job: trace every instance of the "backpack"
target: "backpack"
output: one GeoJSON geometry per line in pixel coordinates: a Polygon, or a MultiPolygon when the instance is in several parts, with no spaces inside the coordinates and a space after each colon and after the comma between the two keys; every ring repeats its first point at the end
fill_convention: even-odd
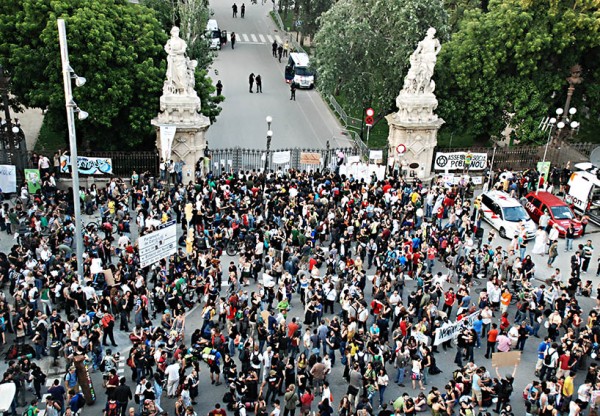
{"type": "Polygon", "coordinates": [[[513,386],[511,382],[507,382],[507,383],[503,385],[503,388],[504,394],[506,397],[510,397],[514,389],[513,390],[513,386]]]}
{"type": "Polygon", "coordinates": [[[118,414],[117,409],[118,405],[115,400],[115,402],[113,402],[109,401],[107,406],[106,415],[107,416],[117,416],[118,414]]]}
{"type": "Polygon", "coordinates": [[[557,352],[555,351],[551,352],[553,353],[546,353],[545,357],[544,358],[544,363],[546,366],[550,366],[552,363],[552,356],[557,352]]]}
{"type": "Polygon", "coordinates": [[[77,406],[80,410],[81,409],[85,406],[86,402],[84,397],[83,394],[79,393],[77,395],[77,406]]]}

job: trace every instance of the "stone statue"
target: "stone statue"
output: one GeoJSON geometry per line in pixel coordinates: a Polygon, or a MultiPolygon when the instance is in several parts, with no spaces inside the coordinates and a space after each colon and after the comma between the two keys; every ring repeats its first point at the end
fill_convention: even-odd
{"type": "Polygon", "coordinates": [[[419,94],[432,93],[435,88],[435,84],[431,79],[433,75],[437,57],[441,49],[441,44],[435,37],[436,30],[433,28],[429,28],[426,37],[420,42],[410,58],[410,67],[407,75],[405,78],[401,94],[410,94],[408,95],[419,94]]]}
{"type": "Polygon", "coordinates": [[[185,41],[179,37],[180,29],[174,26],[171,30],[171,37],[167,42],[164,48],[167,53],[167,77],[164,88],[164,93],[168,94],[185,95],[188,91],[189,80],[188,69],[188,58],[185,56],[187,45],[185,41]]]}

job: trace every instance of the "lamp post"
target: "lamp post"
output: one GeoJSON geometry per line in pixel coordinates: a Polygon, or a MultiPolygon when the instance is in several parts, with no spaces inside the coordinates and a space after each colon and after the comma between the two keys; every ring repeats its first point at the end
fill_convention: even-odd
{"type": "Polygon", "coordinates": [[[6,162],[15,165],[17,176],[21,179],[25,178],[23,169],[26,167],[27,151],[25,137],[18,119],[12,120],[10,112],[9,95],[10,78],[5,73],[4,68],[0,65],[0,92],[2,96],[2,102],[4,109],[4,119],[0,119],[0,134],[6,162]]]}
{"type": "Polygon", "coordinates": [[[77,144],[76,140],[75,119],[74,114],[78,111],[78,117],[81,121],[88,117],[88,113],[79,109],[73,99],[71,83],[74,79],[77,87],[83,86],[86,82],[85,78],[77,76],[71,67],[69,62],[68,47],[65,23],[64,19],[57,19],[61,57],[67,119],[70,148],[71,168],[75,225],[75,234],[78,278],[83,279],[83,253],[84,249],[83,244],[81,211],[80,207],[79,184],[77,144]]]}
{"type": "Polygon", "coordinates": [[[264,169],[265,179],[267,174],[268,170],[270,151],[271,141],[273,135],[273,131],[269,130],[268,129],[267,134],[266,150],[265,159],[265,164],[264,169]]]}
{"type": "MultiPolygon", "coordinates": [[[[568,110],[568,115],[564,115],[564,110],[558,107],[555,111],[557,117],[548,117],[544,119],[540,125],[540,129],[545,132],[547,129],[548,135],[543,156],[542,165],[542,169],[545,169],[545,165],[549,144],[554,140],[557,144],[565,131],[565,127],[569,126],[571,133],[576,132],[580,125],[580,123],[572,119],[577,112],[576,108],[573,107],[568,110]]],[[[542,172],[540,172],[540,176],[538,182],[536,192],[539,190],[542,178],[542,172]]],[[[570,95],[567,99],[567,104],[570,100],[570,95]]]]}

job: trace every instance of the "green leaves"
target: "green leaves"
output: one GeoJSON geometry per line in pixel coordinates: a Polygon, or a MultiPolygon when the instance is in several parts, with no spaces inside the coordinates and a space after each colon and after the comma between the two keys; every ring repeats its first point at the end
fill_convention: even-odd
{"type": "MultiPolygon", "coordinates": [[[[597,79],[598,60],[587,59],[600,45],[600,16],[597,2],[568,0],[564,1],[543,0],[539,1],[506,0],[490,2],[488,14],[475,11],[468,12],[449,42],[443,46],[436,69],[440,115],[447,121],[446,128],[458,131],[468,126],[476,137],[482,139],[500,135],[508,119],[515,135],[522,142],[544,140],[538,128],[540,120],[564,105],[570,67],[577,63],[583,64],[585,82],[576,87],[576,93],[572,104],[587,113],[597,111],[598,91],[594,86],[597,79]],[[586,102],[576,99],[586,95],[586,102]]],[[[582,120],[583,129],[586,123],[582,120]]]]}
{"type": "Polygon", "coordinates": [[[441,1],[413,0],[340,0],[319,18],[320,28],[315,36],[316,50],[316,65],[318,70],[320,88],[328,93],[342,93],[351,105],[356,108],[371,106],[383,112],[393,109],[396,96],[402,87],[403,77],[408,66],[408,58],[429,27],[433,25],[438,31],[438,37],[445,39],[448,33],[447,17],[441,1]]]}

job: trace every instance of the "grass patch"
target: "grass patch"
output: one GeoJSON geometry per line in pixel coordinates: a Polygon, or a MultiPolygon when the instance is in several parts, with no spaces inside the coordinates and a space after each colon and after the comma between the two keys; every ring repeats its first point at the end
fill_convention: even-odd
{"type": "Polygon", "coordinates": [[[287,17],[284,17],[284,16],[280,14],[281,19],[284,27],[282,28],[279,27],[278,21],[275,17],[275,13],[272,11],[270,11],[269,14],[271,18],[277,27],[281,30],[286,31],[290,31],[294,29],[294,19],[293,14],[289,13],[288,13],[287,17]]]}

